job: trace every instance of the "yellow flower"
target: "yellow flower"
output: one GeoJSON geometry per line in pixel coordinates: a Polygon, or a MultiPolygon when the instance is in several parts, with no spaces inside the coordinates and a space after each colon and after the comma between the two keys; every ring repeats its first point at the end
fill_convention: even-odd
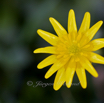
{"type": "Polygon", "coordinates": [[[82,88],[86,88],[87,87],[87,83],[85,70],[86,70],[92,75],[95,77],[98,77],[98,73],[97,72],[92,65],[91,62],[96,63],[104,64],[104,58],[101,56],[95,53],[92,52],[95,51],[103,47],[104,47],[104,39],[101,38],[90,41],[94,36],[103,23],[103,21],[99,21],[90,28],[90,13],[88,12],[85,13],[82,23],[79,30],[77,32],[77,29],[75,15],[74,11],[72,9],[69,11],[68,20],[68,32],[62,27],[60,23],[53,18],[51,16],[49,19],[54,29],[58,36],[55,35],[51,33],[38,29],[37,32],[42,38],[52,45],[53,46],[49,46],[41,48],[34,50],[34,53],[48,53],[52,54],[39,63],[37,67],[39,69],[41,69],[52,64],[53,64],[50,69],[49,69],[45,75],[46,80],[47,79],[57,71],[57,73],[54,82],[53,88],[56,90],[58,90],[66,81],[66,85],[69,89],[71,86],[72,82],[75,71],[79,79],[82,88]]]}

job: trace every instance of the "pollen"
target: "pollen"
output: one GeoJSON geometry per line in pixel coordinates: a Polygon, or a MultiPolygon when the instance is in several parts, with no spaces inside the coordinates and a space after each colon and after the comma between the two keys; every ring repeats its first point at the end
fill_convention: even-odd
{"type": "Polygon", "coordinates": [[[69,53],[78,54],[80,51],[80,49],[77,44],[74,44],[70,46],[68,50],[69,50],[69,53]]]}

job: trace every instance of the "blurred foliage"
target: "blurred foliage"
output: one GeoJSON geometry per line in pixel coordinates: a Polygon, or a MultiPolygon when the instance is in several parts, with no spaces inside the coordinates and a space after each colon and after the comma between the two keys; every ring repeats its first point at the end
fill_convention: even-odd
{"type": "MultiPolygon", "coordinates": [[[[61,23],[66,30],[67,28],[67,20],[68,12],[70,9],[74,9],[76,14],[76,19],[78,27],[79,28],[85,12],[88,11],[91,13],[91,26],[95,23],[100,20],[104,20],[104,0],[0,0],[0,103],[42,103],[40,102],[47,103],[104,103],[104,89],[95,86],[93,80],[93,78],[88,72],[87,75],[88,86],[86,90],[82,89],[80,85],[76,86],[73,86],[69,89],[64,86],[58,91],[54,91],[52,86],[43,87],[41,86],[33,87],[36,86],[36,81],[41,81],[44,83],[53,83],[55,75],[55,74],[50,78],[47,80],[44,79],[44,75],[49,68],[50,67],[47,67],[42,70],[38,70],[37,68],[37,64],[48,55],[46,54],[33,54],[33,50],[37,48],[42,47],[50,45],[46,42],[41,38],[40,38],[36,32],[39,28],[50,32],[55,34],[55,33],[48,19],[52,16],[53,17],[61,23]],[[101,91],[99,92],[103,94],[101,96],[97,95],[97,91],[101,91]],[[32,81],[30,87],[27,83],[30,81],[32,81]]],[[[104,37],[104,24],[97,33],[94,38],[97,38],[104,37]]],[[[75,74],[73,83],[77,83],[79,82],[77,77],[75,74]]],[[[102,49],[97,53],[102,53],[100,54],[104,56],[104,50],[102,49]]],[[[95,67],[101,68],[99,66],[95,65],[95,67]]],[[[104,68],[103,64],[102,68],[104,68]]],[[[104,75],[104,71],[102,71],[103,73],[104,75]]]]}

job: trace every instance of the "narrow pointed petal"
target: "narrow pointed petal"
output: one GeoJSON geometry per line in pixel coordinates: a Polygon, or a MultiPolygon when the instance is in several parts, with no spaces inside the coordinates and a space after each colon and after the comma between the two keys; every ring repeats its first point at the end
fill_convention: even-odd
{"type": "Polygon", "coordinates": [[[88,43],[84,48],[87,50],[91,51],[95,51],[100,49],[104,47],[104,39],[102,38],[98,39],[95,39],[88,43]]]}
{"type": "Polygon", "coordinates": [[[104,57],[103,57],[98,54],[91,52],[88,54],[88,58],[91,62],[95,63],[104,64],[104,57]]]}
{"type": "Polygon", "coordinates": [[[85,36],[89,38],[89,40],[91,40],[99,29],[103,23],[103,21],[99,21],[94,25],[87,31],[85,35],[87,35],[85,36]]]}
{"type": "Polygon", "coordinates": [[[81,45],[82,43],[82,46],[88,43],[94,36],[99,29],[103,23],[103,21],[99,21],[89,29],[82,38],[80,42],[81,45]]]}
{"type": "Polygon", "coordinates": [[[83,19],[82,23],[78,32],[81,33],[82,33],[83,36],[83,32],[84,33],[89,29],[90,25],[90,13],[88,12],[86,12],[83,19]]]}
{"type": "Polygon", "coordinates": [[[53,90],[57,90],[61,88],[60,87],[64,84],[65,80],[65,68],[63,67],[61,68],[57,71],[57,72],[54,82],[53,88],[55,89],[53,90]]]}
{"type": "Polygon", "coordinates": [[[73,58],[71,58],[71,61],[70,59],[69,64],[66,70],[66,85],[69,89],[71,87],[73,78],[75,72],[76,64],[73,58]]]}
{"type": "Polygon", "coordinates": [[[77,27],[76,23],[75,14],[73,10],[72,9],[69,11],[68,20],[68,33],[73,33],[71,32],[76,33],[77,33],[77,27]]]}
{"type": "Polygon", "coordinates": [[[58,21],[51,17],[49,19],[54,29],[57,34],[57,35],[62,37],[62,36],[67,34],[67,32],[58,21]]]}
{"type": "Polygon", "coordinates": [[[85,68],[89,73],[95,77],[98,77],[98,73],[97,72],[88,59],[84,57],[80,57],[80,62],[83,68],[85,68]]]}
{"type": "Polygon", "coordinates": [[[45,53],[56,54],[56,52],[55,47],[49,46],[47,47],[39,48],[33,51],[35,53],[45,53]]]}
{"type": "Polygon", "coordinates": [[[49,56],[40,62],[37,67],[39,69],[41,69],[52,64],[57,60],[55,55],[51,55],[49,56]]]}
{"type": "Polygon", "coordinates": [[[62,59],[56,61],[47,72],[45,75],[46,80],[47,79],[52,75],[59,69],[65,65],[69,59],[68,58],[64,60],[63,61],[63,57],[62,59]]]}
{"type": "Polygon", "coordinates": [[[77,64],[76,73],[79,79],[80,83],[83,89],[84,87],[84,90],[87,86],[87,83],[85,70],[78,62],[77,64]]]}
{"type": "Polygon", "coordinates": [[[37,32],[42,38],[52,45],[56,45],[58,40],[58,37],[53,34],[40,29],[38,29],[37,32]]]}

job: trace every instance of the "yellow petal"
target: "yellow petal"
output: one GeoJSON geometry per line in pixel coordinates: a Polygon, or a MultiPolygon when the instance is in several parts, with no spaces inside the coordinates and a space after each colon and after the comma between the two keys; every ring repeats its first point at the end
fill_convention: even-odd
{"type": "Polygon", "coordinates": [[[66,85],[69,89],[70,88],[72,83],[73,77],[75,72],[76,64],[73,58],[71,58],[71,61],[70,59],[69,64],[66,70],[66,85]]]}
{"type": "Polygon", "coordinates": [[[46,80],[47,79],[52,75],[59,69],[65,65],[69,59],[68,57],[66,60],[62,60],[64,59],[62,57],[61,59],[56,61],[47,72],[45,75],[46,80]]]}
{"type": "Polygon", "coordinates": [[[99,49],[104,47],[104,39],[102,38],[98,38],[100,39],[95,39],[90,42],[89,42],[86,46],[82,47],[89,51],[95,51],[99,49]]]}
{"type": "Polygon", "coordinates": [[[73,10],[72,9],[69,11],[68,20],[68,33],[73,33],[71,32],[76,33],[77,33],[77,28],[76,23],[75,14],[73,10]]]}
{"type": "Polygon", "coordinates": [[[84,68],[92,75],[95,77],[98,77],[98,73],[97,72],[88,59],[83,56],[82,58],[80,55],[80,62],[83,67],[84,68]]]}
{"type": "Polygon", "coordinates": [[[91,52],[89,53],[88,54],[88,58],[91,62],[96,63],[104,64],[104,57],[101,56],[95,53],[91,52]]]}
{"type": "Polygon", "coordinates": [[[81,39],[80,44],[82,44],[82,46],[88,43],[94,36],[99,29],[103,23],[103,21],[99,21],[89,29],[84,35],[81,39]]]}
{"type": "Polygon", "coordinates": [[[58,36],[62,36],[67,34],[67,32],[58,21],[51,17],[49,19],[54,29],[58,36]]]}
{"type": "Polygon", "coordinates": [[[89,29],[90,25],[90,13],[88,12],[86,12],[83,19],[82,23],[78,32],[78,35],[76,40],[79,41],[80,41],[80,40],[86,31],[89,29]]]}
{"type": "Polygon", "coordinates": [[[78,32],[83,34],[84,33],[89,29],[90,25],[90,13],[88,12],[86,12],[83,19],[82,23],[78,32]]]}
{"type": "Polygon", "coordinates": [[[51,55],[49,56],[40,62],[37,67],[39,69],[41,69],[52,64],[56,61],[56,56],[55,55],[51,55]]]}
{"type": "Polygon", "coordinates": [[[64,84],[65,80],[65,68],[63,67],[61,68],[57,71],[57,72],[54,82],[53,88],[55,89],[53,90],[57,90],[61,88],[60,87],[64,84]]]}
{"type": "Polygon", "coordinates": [[[35,53],[48,53],[55,54],[56,52],[55,47],[49,46],[47,47],[39,48],[33,51],[35,53]]]}
{"type": "Polygon", "coordinates": [[[85,89],[87,87],[87,83],[85,70],[78,62],[77,64],[76,73],[79,79],[81,86],[85,89]]]}
{"type": "Polygon", "coordinates": [[[58,40],[58,37],[53,34],[40,29],[38,29],[37,32],[42,38],[52,45],[56,45],[58,40]]]}

